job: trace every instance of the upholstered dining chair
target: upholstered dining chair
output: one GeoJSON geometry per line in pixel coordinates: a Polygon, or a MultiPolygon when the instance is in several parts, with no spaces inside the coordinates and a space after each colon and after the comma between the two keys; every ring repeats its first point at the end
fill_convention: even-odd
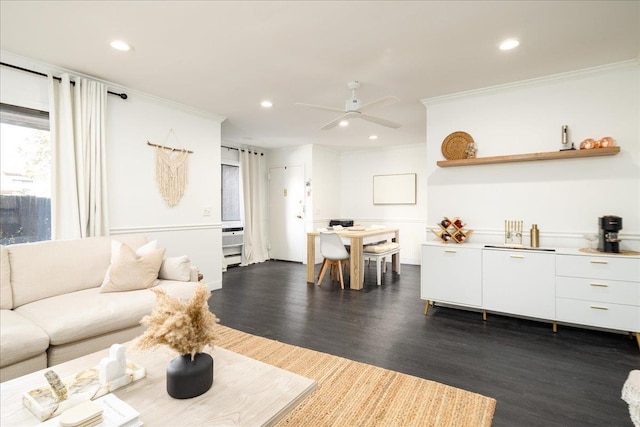
{"type": "Polygon", "coordinates": [[[318,280],[318,286],[320,286],[328,267],[331,266],[331,271],[330,276],[332,275],[334,267],[337,268],[337,273],[340,281],[341,289],[344,289],[343,271],[343,267],[348,265],[348,260],[350,256],[345,247],[339,235],[335,233],[330,233],[320,232],[320,252],[324,258],[318,280]]]}

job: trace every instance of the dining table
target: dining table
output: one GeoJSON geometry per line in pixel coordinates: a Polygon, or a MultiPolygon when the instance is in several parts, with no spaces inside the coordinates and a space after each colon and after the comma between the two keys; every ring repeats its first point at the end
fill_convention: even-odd
{"type": "MultiPolygon", "coordinates": [[[[376,228],[354,227],[349,227],[340,229],[326,231],[337,233],[341,238],[344,244],[350,246],[349,272],[350,280],[350,289],[355,290],[361,290],[363,287],[364,275],[364,266],[363,249],[365,245],[377,243],[383,241],[391,241],[399,243],[399,230],[394,228],[376,228]]],[[[315,266],[316,243],[321,231],[307,232],[307,283],[315,283],[316,279],[315,266]]],[[[399,253],[392,254],[392,270],[398,272],[400,268],[400,262],[399,253]]]]}

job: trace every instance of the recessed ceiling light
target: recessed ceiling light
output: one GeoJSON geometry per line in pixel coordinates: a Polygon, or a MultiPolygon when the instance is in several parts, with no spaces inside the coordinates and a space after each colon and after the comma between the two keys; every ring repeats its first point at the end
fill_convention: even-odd
{"type": "Polygon", "coordinates": [[[379,137],[376,135],[370,135],[369,138],[371,140],[375,140],[379,137]]]}
{"type": "Polygon", "coordinates": [[[115,49],[121,51],[130,51],[132,48],[132,46],[126,42],[121,40],[115,40],[110,42],[110,46],[115,49]]]}
{"type": "Polygon", "coordinates": [[[260,105],[265,108],[270,108],[274,105],[273,104],[271,101],[267,100],[263,100],[260,105]]]}
{"type": "Polygon", "coordinates": [[[339,126],[344,127],[348,126],[349,122],[346,120],[342,120],[339,124],[339,126]]]}
{"type": "Polygon", "coordinates": [[[501,43],[499,47],[501,50],[510,50],[518,46],[520,43],[518,40],[514,39],[508,39],[501,42],[501,43]]]}

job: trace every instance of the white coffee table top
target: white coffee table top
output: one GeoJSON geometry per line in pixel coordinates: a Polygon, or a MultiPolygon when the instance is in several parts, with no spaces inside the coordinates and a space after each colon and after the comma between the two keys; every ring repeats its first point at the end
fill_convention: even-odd
{"type": "MultiPolygon", "coordinates": [[[[127,353],[127,357],[147,369],[146,377],[115,391],[115,395],[126,402],[139,412],[141,421],[150,426],[163,425],[180,426],[185,425],[266,426],[273,425],[318,386],[315,381],[216,346],[214,354],[214,384],[206,394],[190,399],[173,399],[166,393],[166,366],[175,355],[165,348],[160,347],[152,351],[127,353]]],[[[0,384],[0,423],[3,427],[14,426],[37,426],[39,421],[22,403],[22,393],[47,384],[43,374],[47,370],[42,370],[0,384]]],[[[97,366],[102,358],[109,354],[107,349],[56,366],[52,368],[62,379],[86,368],[97,366]]]]}

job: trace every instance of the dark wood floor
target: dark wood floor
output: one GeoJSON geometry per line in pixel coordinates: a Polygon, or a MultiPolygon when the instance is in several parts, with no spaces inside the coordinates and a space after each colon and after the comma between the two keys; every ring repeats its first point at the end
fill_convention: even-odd
{"type": "Polygon", "coordinates": [[[362,291],[341,290],[338,284],[325,278],[322,288],[306,282],[305,265],[294,263],[269,261],[247,267],[230,268],[223,276],[223,289],[213,292],[210,307],[224,325],[253,334],[402,372],[479,393],[498,399],[493,426],[632,426],[626,403],[620,399],[622,386],[630,370],[640,368],[640,352],[635,341],[624,335],[560,326],[557,334],[552,333],[551,324],[489,314],[487,322],[483,322],[480,313],[441,307],[432,308],[427,316],[423,314],[424,302],[420,298],[420,266],[402,265],[402,275],[386,273],[381,286],[375,286],[375,269],[372,265],[365,274],[365,287],[362,291]]]}

